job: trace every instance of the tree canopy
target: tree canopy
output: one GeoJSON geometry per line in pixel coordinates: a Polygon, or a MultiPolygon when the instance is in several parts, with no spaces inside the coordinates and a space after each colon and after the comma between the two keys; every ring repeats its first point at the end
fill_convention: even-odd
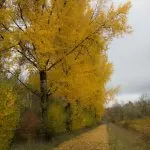
{"type": "Polygon", "coordinates": [[[30,76],[28,84],[34,83],[34,86],[30,86],[22,83],[36,94],[41,96],[42,108],[46,110],[48,96],[53,95],[58,97],[62,97],[73,103],[77,100],[81,102],[83,106],[89,106],[93,104],[98,114],[103,111],[103,105],[107,98],[106,84],[109,79],[112,72],[112,64],[109,62],[107,54],[108,46],[112,39],[130,31],[130,27],[128,24],[127,15],[131,4],[128,2],[116,8],[113,4],[110,6],[106,7],[106,1],[101,0],[97,2],[97,6],[92,7],[91,0],[46,0],[15,0],[7,1],[1,4],[0,11],[0,52],[2,55],[4,65],[4,69],[9,68],[20,66],[23,71],[28,69],[30,76]]]}

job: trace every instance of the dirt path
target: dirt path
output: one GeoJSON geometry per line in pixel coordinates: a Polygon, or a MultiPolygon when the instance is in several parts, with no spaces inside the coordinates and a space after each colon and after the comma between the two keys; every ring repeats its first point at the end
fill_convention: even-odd
{"type": "Polygon", "coordinates": [[[150,150],[150,144],[149,144],[142,139],[141,134],[122,128],[113,124],[108,124],[110,125],[102,125],[98,127],[79,134],[75,135],[75,132],[72,136],[66,135],[65,135],[56,139],[52,142],[48,143],[40,143],[36,141],[32,141],[25,144],[15,145],[12,148],[12,150],[150,150]]]}
{"type": "Polygon", "coordinates": [[[84,133],[79,136],[77,136],[77,137],[63,143],[59,145],[56,149],[57,150],[108,150],[109,148],[108,143],[108,139],[107,126],[105,125],[101,125],[103,126],[100,126],[86,133],[84,133]]]}
{"type": "Polygon", "coordinates": [[[110,124],[108,127],[109,138],[110,144],[109,142],[110,148],[110,150],[150,150],[150,145],[143,140],[141,134],[134,132],[131,131],[120,127],[113,124],[110,124]]]}

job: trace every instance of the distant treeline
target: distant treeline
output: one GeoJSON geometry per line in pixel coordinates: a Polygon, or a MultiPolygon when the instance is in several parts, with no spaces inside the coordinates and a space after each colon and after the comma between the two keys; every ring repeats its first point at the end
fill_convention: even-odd
{"type": "Polygon", "coordinates": [[[115,104],[111,107],[106,109],[106,119],[107,121],[115,123],[118,122],[125,120],[130,120],[142,118],[146,117],[150,117],[150,96],[147,94],[145,94],[141,96],[138,101],[133,102],[129,101],[128,103],[124,104],[119,104],[117,103],[115,104]]]}

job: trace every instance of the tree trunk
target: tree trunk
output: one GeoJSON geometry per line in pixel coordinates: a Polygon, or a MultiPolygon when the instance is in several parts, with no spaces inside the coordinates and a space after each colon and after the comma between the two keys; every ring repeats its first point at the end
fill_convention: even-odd
{"type": "Polygon", "coordinates": [[[43,132],[42,130],[42,132],[44,136],[47,134],[47,130],[46,126],[47,116],[48,102],[48,95],[47,90],[48,92],[47,85],[47,75],[45,70],[41,70],[43,71],[40,71],[40,84],[41,98],[41,103],[40,101],[41,107],[41,114],[42,112],[41,117],[42,121],[41,123],[43,132]]]}

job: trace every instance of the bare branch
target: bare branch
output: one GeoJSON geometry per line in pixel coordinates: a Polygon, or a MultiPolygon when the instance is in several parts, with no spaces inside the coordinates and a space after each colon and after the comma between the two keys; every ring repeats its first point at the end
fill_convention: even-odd
{"type": "Polygon", "coordinates": [[[2,8],[6,0],[1,0],[0,3],[0,8],[2,8]]]}
{"type": "MultiPolygon", "coordinates": [[[[33,53],[32,54],[31,50],[34,50],[35,53],[35,48],[32,43],[33,49],[30,48],[26,46],[24,46],[24,49],[28,51],[26,52],[28,52],[31,57],[32,55],[32,57],[36,63],[37,61],[37,60],[33,53]]],[[[21,45],[21,42],[20,43],[21,45]]],[[[29,43],[29,45],[30,45],[30,44],[29,43]]],[[[23,46],[23,45],[22,44],[22,46],[23,46]]]]}
{"type": "Polygon", "coordinates": [[[18,3],[19,8],[20,16],[27,30],[28,27],[24,19],[23,14],[23,10],[19,4],[18,3]]]}
{"type": "Polygon", "coordinates": [[[50,90],[48,90],[48,96],[50,96],[54,94],[58,89],[58,87],[56,88],[55,89],[53,92],[50,92],[50,90]]]}
{"type": "Polygon", "coordinates": [[[36,90],[33,90],[30,86],[26,84],[20,79],[12,72],[10,70],[6,70],[6,71],[15,77],[26,89],[30,91],[35,95],[39,97],[40,97],[41,94],[39,94],[41,93],[36,90]]]}
{"type": "Polygon", "coordinates": [[[24,31],[14,19],[13,20],[13,21],[18,28],[23,32],[24,32],[24,31]]]}
{"type": "Polygon", "coordinates": [[[3,40],[4,39],[3,35],[0,34],[1,39],[3,40]]]}
{"type": "Polygon", "coordinates": [[[50,15],[48,21],[48,25],[50,22],[50,16],[54,15],[53,14],[53,11],[55,7],[56,3],[56,0],[55,0],[52,6],[50,13],[50,15]]]}
{"type": "Polygon", "coordinates": [[[80,55],[80,54],[84,54],[80,51],[82,50],[80,50],[75,57],[75,60],[77,60],[80,55]]]}
{"type": "Polygon", "coordinates": [[[25,50],[21,43],[19,41],[19,46],[21,47],[22,51],[18,50],[19,49],[16,49],[17,51],[18,52],[26,58],[32,65],[38,69],[38,68],[37,64],[33,61],[32,62],[31,58],[27,57],[25,53],[23,51],[25,51],[25,50]]]}
{"type": "Polygon", "coordinates": [[[4,24],[1,25],[5,28],[3,29],[8,30],[6,31],[11,32],[11,30],[9,30],[9,28],[4,24]]]}

